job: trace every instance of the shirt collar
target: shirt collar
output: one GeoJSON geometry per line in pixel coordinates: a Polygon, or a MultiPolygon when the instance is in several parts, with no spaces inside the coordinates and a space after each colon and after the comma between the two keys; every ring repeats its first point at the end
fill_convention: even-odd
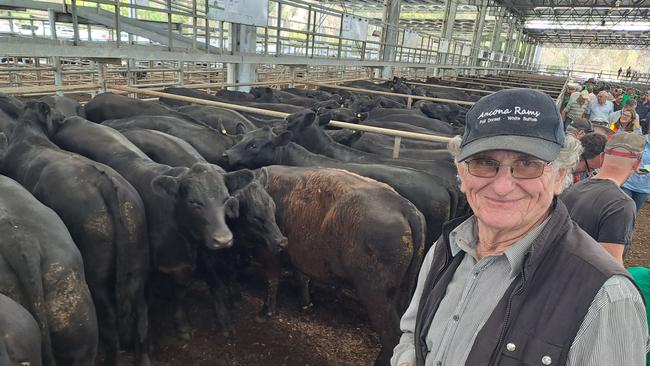
{"type": "MultiPolygon", "coordinates": [[[[476,216],[471,216],[466,220],[450,232],[449,239],[450,249],[453,257],[462,250],[476,259],[476,246],[478,242],[476,216]]],[[[549,221],[552,215],[549,215],[541,224],[531,230],[518,241],[507,249],[503,253],[508,261],[510,268],[510,276],[515,277],[521,272],[521,268],[526,254],[530,251],[532,244],[549,221]]]]}

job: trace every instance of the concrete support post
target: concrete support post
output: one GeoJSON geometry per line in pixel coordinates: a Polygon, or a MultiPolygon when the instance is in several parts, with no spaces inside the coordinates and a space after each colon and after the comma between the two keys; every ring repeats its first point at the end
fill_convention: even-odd
{"type": "Polygon", "coordinates": [[[478,5],[478,10],[474,31],[472,43],[471,66],[479,66],[479,58],[481,42],[481,37],[483,33],[488,6],[486,1],[483,1],[481,5],[478,5]]]}
{"type": "MultiPolygon", "coordinates": [[[[247,54],[254,54],[256,46],[256,30],[254,26],[250,26],[238,24],[231,24],[231,30],[229,34],[230,38],[230,48],[234,53],[247,54]]],[[[232,63],[227,65],[227,79],[228,83],[248,83],[256,81],[256,64],[244,63],[236,64],[232,63]]],[[[246,92],[250,91],[250,86],[244,86],[240,87],[236,87],[235,90],[246,92]]]]}
{"type": "Polygon", "coordinates": [[[507,56],[511,55],[512,40],[515,27],[515,21],[513,20],[509,20],[508,23],[508,31],[506,39],[505,50],[504,48],[503,54],[507,56]]]}
{"type": "MultiPolygon", "coordinates": [[[[48,18],[50,33],[50,39],[55,40],[57,39],[56,30],[56,19],[55,10],[53,9],[48,9],[48,18]]],[[[12,22],[10,19],[10,24],[12,24],[12,22]]]]}
{"type": "Polygon", "coordinates": [[[523,33],[523,24],[520,24],[519,27],[516,40],[513,41],[514,43],[512,51],[513,56],[520,58],[520,52],[519,48],[522,41],[523,33]]]}
{"type": "Polygon", "coordinates": [[[533,58],[533,62],[536,66],[537,65],[540,63],[541,59],[541,55],[542,47],[538,45],[536,45],[535,48],[535,50],[533,58]]]}
{"type": "MultiPolygon", "coordinates": [[[[501,41],[502,25],[505,13],[504,8],[498,8],[495,15],[495,23],[494,30],[492,35],[491,44],[491,48],[493,53],[501,53],[501,41]]],[[[494,67],[496,63],[493,59],[490,63],[490,67],[494,67]]]]}
{"type": "MultiPolygon", "coordinates": [[[[59,56],[56,56],[52,57],[52,63],[55,69],[54,72],[54,82],[55,86],[62,86],[63,84],[62,72],[62,68],[59,56]]],[[[56,94],[60,96],[63,96],[63,92],[57,90],[56,94]]]]}
{"type": "MultiPolygon", "coordinates": [[[[456,15],[458,3],[458,0],[446,0],[445,5],[445,14],[443,20],[443,25],[442,29],[441,38],[445,40],[450,43],[452,39],[453,35],[453,31],[456,15]]],[[[447,64],[449,59],[449,53],[452,50],[450,49],[445,52],[439,55],[439,63],[443,64],[447,64]]]]}
{"type": "MultiPolygon", "coordinates": [[[[382,61],[387,62],[395,61],[396,55],[396,48],[398,37],[398,26],[401,8],[401,0],[384,0],[384,12],[382,21],[383,25],[382,36],[382,61]]],[[[383,68],[382,73],[382,78],[387,79],[392,79],[393,75],[393,68],[389,66],[383,68]]]]}

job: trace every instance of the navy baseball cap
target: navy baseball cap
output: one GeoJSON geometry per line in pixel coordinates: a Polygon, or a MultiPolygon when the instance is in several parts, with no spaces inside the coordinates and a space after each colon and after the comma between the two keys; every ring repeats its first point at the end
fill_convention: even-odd
{"type": "Polygon", "coordinates": [[[550,162],[556,159],[565,140],[565,134],[561,117],[554,100],[545,93],[530,89],[507,89],[485,96],[473,105],[466,115],[466,124],[460,147],[461,151],[457,158],[460,162],[473,155],[490,150],[505,150],[519,152],[533,156],[544,161],[550,162]]]}

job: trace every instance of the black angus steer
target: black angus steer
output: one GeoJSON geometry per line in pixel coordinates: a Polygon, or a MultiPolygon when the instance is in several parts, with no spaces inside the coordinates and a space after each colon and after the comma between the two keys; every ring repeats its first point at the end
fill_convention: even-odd
{"type": "Polygon", "coordinates": [[[270,128],[262,128],[245,135],[241,142],[229,149],[226,154],[231,165],[236,167],[257,168],[270,165],[283,165],[307,167],[324,167],[344,169],[355,173],[387,184],[413,203],[422,213],[426,220],[426,244],[427,249],[431,246],[441,233],[442,223],[460,214],[457,209],[459,205],[459,197],[456,188],[439,177],[412,169],[401,167],[378,164],[363,164],[345,163],[310,152],[298,145],[291,142],[291,132],[286,131],[278,135],[274,134],[270,128]]]}
{"type": "Polygon", "coordinates": [[[10,298],[0,293],[0,365],[20,365],[41,366],[42,362],[41,350],[42,344],[39,327],[33,316],[22,306],[10,298]]]}
{"type": "MultiPolygon", "coordinates": [[[[159,272],[166,275],[173,281],[176,304],[174,317],[181,337],[190,338],[190,331],[183,305],[183,299],[196,268],[199,246],[213,251],[233,246],[233,235],[226,222],[226,218],[237,218],[239,203],[229,192],[242,188],[254,178],[250,170],[224,174],[209,164],[195,164],[190,168],[172,167],[154,162],[116,130],[109,127],[93,123],[79,117],[70,117],[58,126],[51,139],[65,150],[73,151],[110,166],[123,175],[140,193],[146,209],[153,266],[159,272]]],[[[218,319],[224,328],[227,319],[218,319]]]]}
{"type": "Polygon", "coordinates": [[[344,162],[384,164],[408,167],[435,174],[441,177],[450,183],[455,183],[456,170],[450,155],[446,150],[433,150],[429,151],[429,156],[436,159],[430,160],[396,159],[389,159],[373,154],[356,150],[347,146],[336,143],[326,134],[324,130],[317,125],[315,114],[309,110],[304,112],[292,114],[287,117],[287,130],[292,132],[292,140],[309,150],[317,154],[321,154],[344,162]]]}
{"type": "Polygon", "coordinates": [[[28,102],[19,122],[16,126],[6,153],[2,171],[20,183],[38,199],[57,213],[68,228],[83,257],[86,277],[97,310],[101,344],[105,350],[107,363],[114,365],[118,364],[120,337],[126,343],[134,343],[136,351],[135,364],[140,365],[149,365],[148,348],[148,311],[144,292],[149,269],[149,251],[144,206],[138,192],[119,174],[109,167],[76,154],[61,150],[49,138],[59,121],[52,114],[49,106],[42,102],[28,102]]]}
{"type": "Polygon", "coordinates": [[[47,96],[40,99],[39,100],[49,105],[52,109],[57,111],[65,117],[75,116],[80,116],[85,118],[85,110],[83,106],[77,101],[73,99],[67,97],[56,95],[51,96],[47,96]]]}
{"type": "MultiPolygon", "coordinates": [[[[63,365],[80,366],[94,366],[97,347],[98,335],[95,309],[84,276],[82,258],[63,222],[51,209],[45,206],[15,181],[0,175],[0,253],[0,292],[22,305],[34,318],[40,330],[41,343],[35,350],[23,350],[28,355],[41,354],[45,366],[63,365]]],[[[8,334],[0,340],[0,344],[34,341],[33,337],[17,340],[18,334],[8,334]]],[[[4,322],[20,321],[22,313],[4,313],[12,317],[4,322]]],[[[1,362],[2,366],[19,364],[1,362]]],[[[0,333],[6,333],[7,329],[0,327],[0,333]]],[[[0,361],[6,356],[0,352],[0,361]]],[[[0,306],[2,312],[9,310],[0,306]]]]}
{"type": "Polygon", "coordinates": [[[189,105],[187,106],[182,106],[177,108],[177,111],[190,116],[200,121],[206,125],[216,130],[226,129],[227,133],[232,135],[239,134],[251,131],[257,128],[251,121],[238,112],[233,110],[203,105],[189,105]]]}
{"type": "MultiPolygon", "coordinates": [[[[351,288],[366,310],[373,328],[379,334],[381,350],[375,365],[387,365],[393,348],[400,338],[399,321],[408,304],[416,283],[424,249],[424,221],[422,215],[412,204],[386,185],[343,170],[331,169],[272,166],[261,169],[266,176],[266,189],[277,204],[278,225],[288,238],[287,253],[293,266],[310,280],[351,288]]],[[[310,303],[308,286],[304,283],[302,296],[303,306],[310,303]]]]}
{"type": "MultiPolygon", "coordinates": [[[[238,200],[240,205],[239,217],[228,221],[228,225],[233,231],[238,250],[252,251],[254,256],[259,259],[260,264],[264,267],[267,285],[267,295],[265,304],[273,307],[266,307],[261,310],[259,320],[267,318],[275,313],[275,296],[279,279],[278,250],[286,245],[286,238],[282,234],[276,223],[276,206],[272,199],[264,189],[265,182],[261,182],[259,173],[256,179],[247,186],[232,193],[238,200]]],[[[123,130],[122,133],[132,142],[157,162],[174,166],[191,166],[195,163],[207,163],[189,144],[179,138],[154,130],[123,130]]],[[[237,274],[232,267],[233,261],[224,266],[230,271],[224,277],[232,283],[232,277],[237,274]]]]}
{"type": "MultiPolygon", "coordinates": [[[[399,160],[392,159],[392,152],[393,142],[388,147],[381,145],[372,147],[371,152],[352,149],[348,146],[343,145],[336,142],[327,134],[323,128],[319,127],[312,116],[308,114],[301,115],[297,114],[287,117],[287,130],[292,131],[292,140],[297,143],[307,148],[308,150],[344,161],[357,162],[382,163],[400,165],[399,160]]],[[[432,166],[436,165],[438,160],[449,160],[451,156],[446,149],[404,149],[400,151],[400,160],[406,159],[422,161],[431,161],[432,166]]]]}
{"type": "Polygon", "coordinates": [[[218,131],[206,126],[197,125],[172,116],[137,116],[123,119],[103,121],[102,125],[120,129],[129,128],[137,128],[157,130],[172,135],[176,136],[186,141],[191,145],[207,160],[211,163],[219,165],[223,167],[227,167],[227,160],[223,158],[223,153],[237,142],[236,138],[222,131],[218,131]]]}

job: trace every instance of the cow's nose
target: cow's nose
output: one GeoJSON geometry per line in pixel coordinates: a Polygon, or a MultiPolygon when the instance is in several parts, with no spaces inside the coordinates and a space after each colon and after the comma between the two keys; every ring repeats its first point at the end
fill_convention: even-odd
{"type": "Polygon", "coordinates": [[[210,245],[211,245],[213,249],[223,249],[232,247],[234,242],[232,233],[229,232],[225,234],[217,234],[213,235],[210,245]]]}

